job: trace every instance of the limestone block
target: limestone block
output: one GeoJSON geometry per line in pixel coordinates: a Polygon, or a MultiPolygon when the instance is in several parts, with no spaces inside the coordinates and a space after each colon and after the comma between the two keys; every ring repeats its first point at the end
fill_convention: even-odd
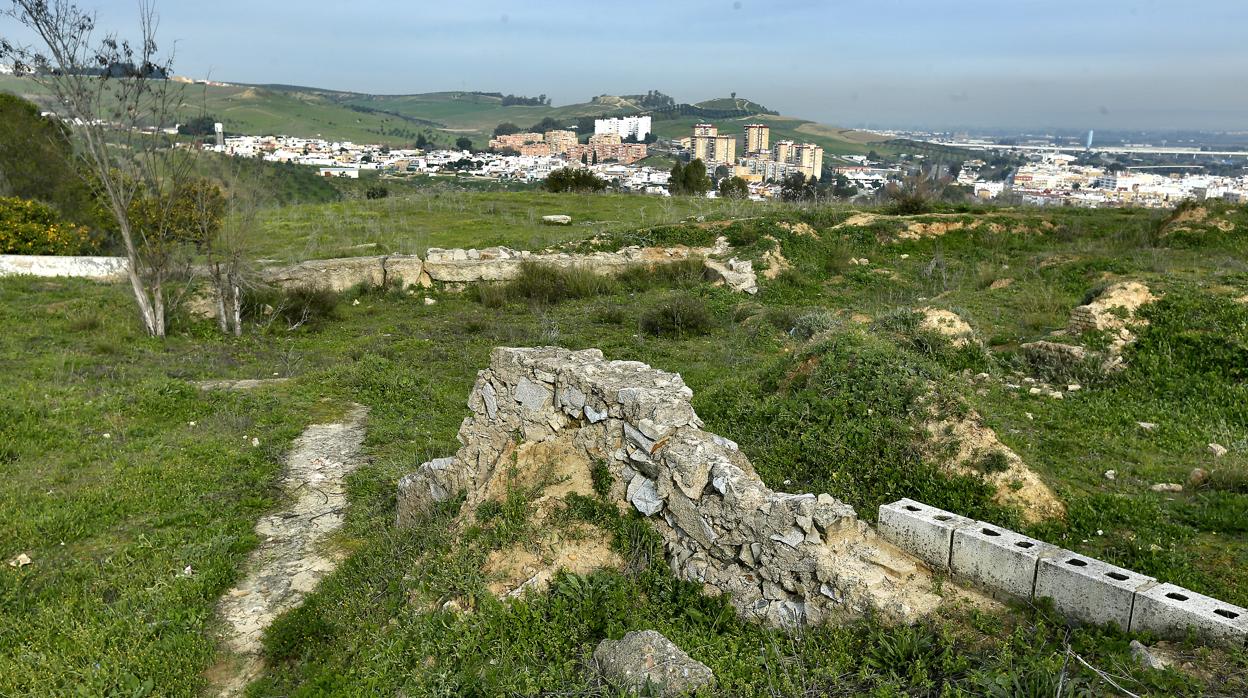
{"type": "Polygon", "coordinates": [[[954,530],[976,524],[973,520],[908,499],[901,499],[894,503],[881,505],[879,512],[878,531],[882,537],[939,569],[948,569],[951,554],[954,530]]]}
{"type": "Polygon", "coordinates": [[[1130,624],[1131,632],[1149,631],[1164,637],[1182,639],[1190,628],[1198,637],[1209,641],[1222,642],[1242,646],[1248,638],[1248,609],[1228,604],[1169,583],[1161,583],[1136,594],[1130,624]]]}
{"type": "Polygon", "coordinates": [[[1094,559],[1063,551],[1063,553],[1039,560],[1034,593],[1035,598],[1050,598],[1059,612],[1068,617],[1096,625],[1112,623],[1125,630],[1130,627],[1133,603],[1137,592],[1155,584],[1156,579],[1094,559]]]}
{"type": "Polygon", "coordinates": [[[423,270],[423,260],[415,255],[391,255],[382,259],[386,283],[396,283],[400,288],[405,289],[418,286],[428,287],[423,281],[426,277],[423,270]]]}
{"type": "Polygon", "coordinates": [[[1058,554],[1060,549],[1047,543],[1030,538],[1006,529],[981,522],[954,530],[951,560],[951,569],[955,575],[967,578],[993,591],[1002,591],[1018,598],[1028,599],[1032,597],[1038,563],[1042,557],[1058,554]]]}
{"type": "Polygon", "coordinates": [[[325,289],[336,292],[344,291],[361,284],[376,286],[384,286],[385,278],[384,257],[373,256],[304,261],[288,267],[267,268],[260,271],[261,278],[267,283],[284,288],[304,287],[325,289]]]}

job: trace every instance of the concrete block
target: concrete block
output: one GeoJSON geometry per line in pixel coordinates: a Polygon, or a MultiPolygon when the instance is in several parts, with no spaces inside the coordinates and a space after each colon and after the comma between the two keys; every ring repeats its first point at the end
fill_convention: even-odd
{"type": "Polygon", "coordinates": [[[1205,641],[1226,642],[1242,645],[1248,640],[1248,609],[1228,604],[1169,583],[1162,583],[1136,594],[1130,629],[1134,632],[1149,631],[1164,637],[1182,638],[1189,627],[1205,641]]]}
{"type": "Polygon", "coordinates": [[[1047,543],[1027,537],[1007,529],[977,521],[974,525],[958,528],[953,533],[951,568],[954,575],[967,578],[995,592],[1002,592],[1024,599],[1032,598],[1038,564],[1041,559],[1060,553],[1061,549],[1047,543]]]}
{"type": "Polygon", "coordinates": [[[948,569],[954,531],[963,527],[975,525],[975,521],[910,499],[901,499],[894,503],[881,505],[877,527],[880,535],[910,553],[922,559],[937,569],[948,569]]]}
{"type": "Polygon", "coordinates": [[[1126,631],[1130,626],[1136,592],[1155,584],[1156,579],[1097,560],[1066,551],[1039,560],[1034,593],[1035,598],[1051,598],[1057,610],[1067,617],[1093,624],[1113,623],[1126,631]]]}

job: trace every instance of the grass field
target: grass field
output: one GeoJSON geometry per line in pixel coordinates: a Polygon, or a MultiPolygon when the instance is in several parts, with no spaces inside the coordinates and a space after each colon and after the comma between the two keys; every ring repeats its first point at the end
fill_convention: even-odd
{"type": "MultiPolygon", "coordinates": [[[[403,191],[382,200],[355,199],[331,203],[268,209],[259,220],[260,233],[254,242],[253,254],[266,259],[291,260],[390,253],[421,254],[429,247],[480,247],[504,245],[520,249],[541,249],[556,243],[587,238],[604,233],[626,233],[647,227],[668,224],[699,216],[715,219],[752,215],[767,210],[770,205],[756,202],[628,195],[565,195],[536,192],[523,193],[446,191],[434,187],[417,191],[403,191]],[[542,225],[542,215],[565,214],[574,218],[571,226],[542,225]]],[[[620,244],[645,244],[645,237],[623,235],[620,244]]]]}
{"type": "Polygon", "coordinates": [[[1002,524],[1241,605],[1248,604],[1248,374],[1248,265],[1248,211],[1217,210],[1233,231],[1209,226],[1162,235],[1162,216],[1149,211],[991,210],[903,219],[885,216],[842,227],[855,212],[845,209],[701,210],[708,203],[597,197],[485,193],[284,208],[267,213],[259,248],[285,259],[371,241],[385,246],[546,242],[598,234],[605,246],[636,239],[633,229],[697,215],[751,217],[715,231],[692,223],[665,226],[648,238],[699,243],[722,232],[759,264],[775,237],[791,267],[748,299],[701,283],[605,289],[604,294],[543,305],[505,296],[430,292],[439,303],[377,289],[348,292],[330,316],[289,331],[280,321],[233,340],[179,316],[169,340],[144,339],[123,288],[60,280],[0,279],[0,391],[11,398],[0,406],[0,556],[29,553],[33,565],[0,568],[0,695],[197,695],[212,659],[212,603],[235,581],[259,516],[278,507],[273,488],[284,450],[305,425],[336,416],[347,400],[371,406],[366,463],[350,478],[348,520],[338,542],[353,554],[301,608],[278,619],[266,642],[270,667],[251,695],[617,695],[598,685],[587,662],[598,640],[634,629],[657,628],[715,671],[721,695],[1030,696],[1061,695],[1117,695],[1112,687],[1066,654],[1068,648],[1139,696],[1244,695],[1248,656],[1180,642],[1173,647],[1200,671],[1145,671],[1133,662],[1121,631],[1068,627],[1043,608],[1015,608],[1006,614],[954,609],[912,628],[887,628],[869,620],[786,636],[738,620],[726,603],[672,577],[645,522],[590,500],[572,502],[567,516],[595,521],[611,532],[635,571],[558,577],[549,593],[501,604],[487,593],[480,563],[488,552],[525,536],[525,500],[452,536],[452,506],[412,531],[393,527],[395,481],[422,461],[452,453],[472,382],[494,345],[600,347],[608,358],[640,360],[683,375],[708,430],[738,441],[769,485],[789,491],[828,491],[850,502],[869,521],[879,503],[908,495],[1002,524]],[[1143,279],[1159,295],[1121,373],[1077,376],[1084,388],[1060,401],[1005,387],[1036,369],[1021,359],[1017,345],[1065,327],[1069,311],[1100,285],[1117,278],[1143,279]],[[948,476],[921,449],[914,400],[930,383],[979,413],[1067,505],[1066,519],[1027,527],[973,478],[948,476]],[[958,350],[908,324],[908,309],[930,305],[955,310],[972,325],[985,348],[958,350]],[[648,335],[641,318],[675,296],[706,308],[705,330],[674,338],[648,335]],[[256,393],[201,394],[189,380],[278,375],[295,381],[256,393]],[[916,222],[952,224],[984,223],[912,241],[895,235],[916,222]],[[1152,492],[1154,482],[1183,482],[1197,465],[1213,472],[1208,484],[1176,493],[1152,492]],[[570,214],[597,224],[549,229],[530,225],[528,212],[570,214]],[[819,237],[790,233],[782,221],[808,222],[819,237]],[[439,610],[451,598],[466,600],[468,614],[439,610]],[[1231,449],[1218,460],[1205,447],[1211,441],[1231,449]]]}

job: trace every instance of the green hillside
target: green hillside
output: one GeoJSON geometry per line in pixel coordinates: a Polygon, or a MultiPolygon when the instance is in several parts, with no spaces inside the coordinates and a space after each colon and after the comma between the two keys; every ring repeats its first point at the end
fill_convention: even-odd
{"type": "MultiPolygon", "coordinates": [[[[284,85],[238,85],[222,86],[186,85],[182,111],[188,118],[205,112],[219,118],[229,132],[258,135],[275,134],[409,146],[421,134],[437,143],[449,143],[459,136],[469,136],[481,146],[497,125],[506,121],[527,128],[549,117],[571,126],[581,117],[628,114],[642,111],[633,101],[610,95],[597,96],[588,102],[559,106],[504,106],[501,96],[476,92],[439,92],[405,95],[372,95],[284,85]]],[[[767,114],[765,106],[743,98],[718,98],[690,105],[700,109],[749,111],[748,115],[725,119],[712,119],[726,133],[742,133],[745,123],[766,123],[772,127],[772,142],[785,139],[818,143],[831,155],[864,155],[873,150],[884,155],[915,151],[913,147],[886,143],[884,137],[867,132],[833,127],[796,117],[767,114]]],[[[658,114],[654,122],[654,131],[662,138],[688,137],[694,125],[707,117],[658,114]]],[[[0,91],[14,93],[47,105],[46,97],[31,80],[0,76],[0,91]]]]}
{"type": "Polygon", "coordinates": [[[706,109],[725,110],[737,110],[746,111],[754,113],[767,113],[773,111],[762,105],[749,99],[734,97],[717,98],[700,102],[694,104],[694,106],[706,109]]]}

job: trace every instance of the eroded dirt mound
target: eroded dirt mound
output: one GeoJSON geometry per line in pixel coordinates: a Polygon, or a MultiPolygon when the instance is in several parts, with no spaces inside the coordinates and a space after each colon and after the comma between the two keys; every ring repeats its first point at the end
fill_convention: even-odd
{"type": "Polygon", "coordinates": [[[623,569],[623,560],[611,548],[610,534],[593,525],[582,523],[564,527],[557,526],[553,519],[568,495],[595,496],[590,459],[573,444],[569,433],[548,441],[522,443],[503,458],[510,463],[499,477],[492,478],[483,489],[471,493],[457,519],[457,524],[462,527],[474,519],[478,510],[487,501],[502,502],[513,492],[520,491],[528,496],[530,535],[520,542],[489,555],[483,569],[489,578],[488,588],[498,598],[518,596],[529,590],[544,591],[559,570],[581,575],[605,568],[623,569]]]}
{"type": "Polygon", "coordinates": [[[763,273],[764,277],[769,280],[773,280],[783,273],[791,268],[791,264],[783,255],[780,241],[770,235],[765,237],[773,243],[773,247],[763,254],[762,260],[767,267],[763,273]]]}
{"type": "Polygon", "coordinates": [[[969,345],[975,333],[969,324],[954,312],[945,309],[926,307],[919,310],[923,317],[920,323],[920,328],[938,333],[948,338],[954,347],[963,347],[969,345]]]}
{"type": "Polygon", "coordinates": [[[782,222],[777,226],[797,235],[819,239],[819,233],[811,226],[803,222],[792,223],[782,222]]]}
{"type": "Polygon", "coordinates": [[[994,500],[1000,504],[1019,507],[1026,521],[1034,522],[1065,516],[1065,507],[1052,490],[1025,464],[1020,456],[1000,441],[994,431],[985,424],[978,413],[972,411],[964,416],[939,419],[928,422],[926,426],[934,445],[933,452],[946,456],[944,465],[957,473],[981,477],[996,489],[994,500]]]}
{"type": "Polygon", "coordinates": [[[1232,232],[1236,227],[1232,221],[1225,217],[1214,213],[1206,205],[1184,205],[1175,210],[1162,227],[1161,232],[1163,237],[1179,233],[1193,233],[1215,229],[1222,232],[1232,232]]]}

